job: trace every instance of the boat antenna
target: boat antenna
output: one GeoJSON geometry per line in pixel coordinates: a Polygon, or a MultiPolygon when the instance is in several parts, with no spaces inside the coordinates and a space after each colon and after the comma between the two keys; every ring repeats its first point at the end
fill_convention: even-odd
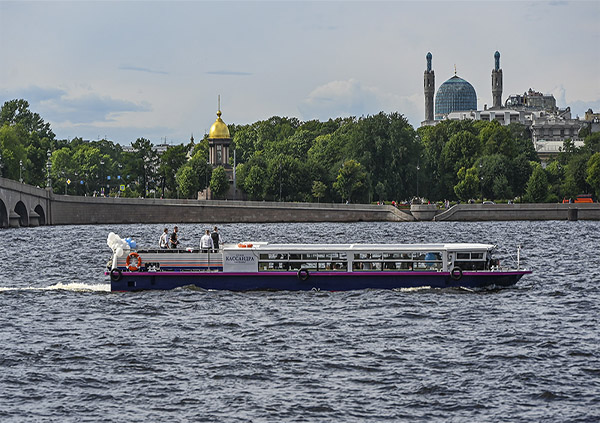
{"type": "Polygon", "coordinates": [[[517,253],[517,270],[521,269],[520,268],[520,256],[521,246],[522,245],[518,244],[517,253]]]}

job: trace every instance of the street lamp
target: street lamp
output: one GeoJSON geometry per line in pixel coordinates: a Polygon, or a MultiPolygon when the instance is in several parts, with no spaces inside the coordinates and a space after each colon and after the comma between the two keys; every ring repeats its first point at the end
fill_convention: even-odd
{"type": "Polygon", "coordinates": [[[483,182],[482,167],[482,163],[480,162],[479,166],[480,170],[479,174],[480,178],[480,185],[481,195],[481,199],[482,205],[484,200],[483,193],[483,182]]]}
{"type": "Polygon", "coordinates": [[[281,203],[282,199],[282,169],[281,162],[279,162],[279,177],[280,181],[279,192],[279,200],[281,203]]]}
{"type": "Polygon", "coordinates": [[[419,163],[416,167],[416,173],[417,179],[416,177],[417,187],[417,197],[419,200],[419,179],[418,177],[420,168],[419,163]]]}
{"type": "Polygon", "coordinates": [[[47,188],[50,189],[51,189],[51,181],[50,174],[52,165],[51,162],[50,157],[51,159],[51,153],[49,149],[47,152],[47,165],[46,163],[47,171],[47,188]]]}
{"type": "Polygon", "coordinates": [[[102,196],[104,193],[103,180],[104,174],[103,170],[104,166],[104,160],[100,160],[100,169],[99,188],[102,196]]]}
{"type": "Polygon", "coordinates": [[[20,170],[20,177],[19,179],[20,183],[23,183],[22,170],[23,163],[21,159],[19,162],[20,170]]]}

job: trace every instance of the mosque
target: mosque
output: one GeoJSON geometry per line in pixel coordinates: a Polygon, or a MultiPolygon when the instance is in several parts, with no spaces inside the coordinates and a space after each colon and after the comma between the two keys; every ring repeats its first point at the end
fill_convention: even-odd
{"type": "MultiPolygon", "coordinates": [[[[432,55],[429,51],[426,56],[427,64],[427,68],[424,74],[425,110],[425,119],[422,123],[422,126],[431,126],[442,120],[450,118],[451,113],[458,112],[472,112],[477,111],[477,96],[474,87],[467,81],[457,75],[455,70],[455,75],[443,83],[439,88],[435,97],[435,104],[434,102],[435,80],[435,74],[432,68],[432,55]],[[434,112],[434,103],[435,105],[435,115],[434,112]]],[[[488,110],[503,109],[501,100],[503,87],[502,76],[502,70],[500,67],[500,54],[497,50],[494,55],[495,61],[495,66],[492,72],[492,88],[493,106],[488,110]]]]}
{"type": "Polygon", "coordinates": [[[476,91],[470,83],[455,74],[438,88],[434,103],[435,81],[435,74],[432,68],[432,53],[426,55],[427,67],[424,73],[425,119],[420,126],[432,126],[444,120],[481,120],[488,121],[497,120],[503,125],[514,123],[524,124],[531,130],[534,147],[543,161],[549,159],[560,151],[566,138],[573,140],[576,147],[583,146],[583,141],[578,134],[582,127],[587,124],[587,113],[585,120],[571,119],[571,108],[559,109],[556,105],[556,101],[552,95],[545,95],[530,89],[522,95],[510,95],[502,105],[503,75],[500,65],[500,54],[497,50],[494,55],[494,67],[491,74],[492,106],[488,108],[486,104],[483,110],[478,110],[476,91]]]}

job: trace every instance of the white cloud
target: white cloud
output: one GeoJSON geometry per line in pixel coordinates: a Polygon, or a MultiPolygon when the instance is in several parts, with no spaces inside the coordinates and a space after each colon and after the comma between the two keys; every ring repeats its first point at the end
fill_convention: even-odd
{"type": "Polygon", "coordinates": [[[315,119],[326,120],[337,117],[373,115],[382,111],[387,113],[396,112],[403,114],[414,124],[418,124],[422,120],[419,115],[423,113],[423,108],[419,105],[424,101],[423,96],[417,93],[407,96],[386,92],[379,87],[365,86],[355,78],[343,81],[332,81],[316,88],[308,94],[299,107],[303,120],[315,119]]]}

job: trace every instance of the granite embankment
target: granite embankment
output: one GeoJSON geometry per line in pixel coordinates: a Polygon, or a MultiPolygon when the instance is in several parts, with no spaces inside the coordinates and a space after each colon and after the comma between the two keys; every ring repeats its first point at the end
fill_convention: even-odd
{"type": "Polygon", "coordinates": [[[366,204],[267,202],[247,201],[208,201],[196,200],[86,197],[58,195],[50,190],[34,187],[0,177],[0,228],[46,225],[144,223],[242,223],[287,222],[338,222],[387,221],[408,222],[418,220],[453,221],[557,220],[600,220],[600,203],[586,204],[460,204],[447,210],[439,209],[434,205],[413,205],[410,210],[403,210],[387,205],[383,206],[366,204]]]}
{"type": "MultiPolygon", "coordinates": [[[[394,207],[363,204],[306,203],[238,201],[215,201],[160,199],[141,199],[53,196],[51,224],[140,223],[153,223],[176,222],[186,223],[209,222],[221,223],[304,222],[318,222],[322,221],[337,222],[377,221],[414,221],[417,213],[412,214],[407,210],[401,210],[394,207]]],[[[447,210],[436,210],[432,220],[439,221],[491,221],[524,220],[600,220],[600,203],[592,204],[498,204],[494,205],[468,204],[459,204],[447,210]]]]}
{"type": "Polygon", "coordinates": [[[322,221],[337,222],[380,221],[414,221],[413,217],[410,213],[391,206],[381,206],[365,204],[299,203],[277,202],[180,200],[172,199],[140,199],[60,196],[54,195],[52,203],[52,219],[50,224],[58,224],[157,223],[173,222],[190,223],[209,222],[222,223],[303,222],[318,222],[322,221]]]}
{"type": "Polygon", "coordinates": [[[462,204],[456,205],[445,211],[439,212],[434,217],[434,221],[501,221],[534,220],[600,220],[600,203],[594,203],[560,204],[554,203],[535,203],[531,204],[462,204]]]}

